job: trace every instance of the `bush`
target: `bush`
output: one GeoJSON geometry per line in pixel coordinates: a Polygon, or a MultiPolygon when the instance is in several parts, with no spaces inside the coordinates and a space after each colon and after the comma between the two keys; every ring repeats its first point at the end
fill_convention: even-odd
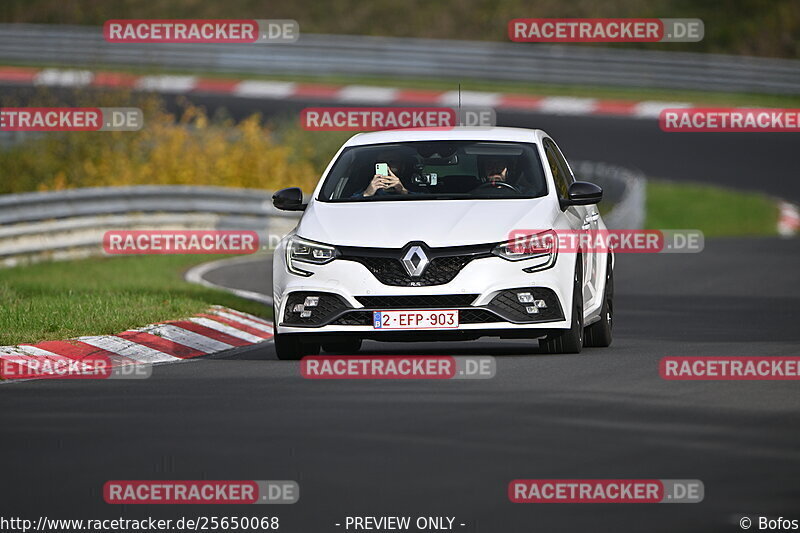
{"type": "MultiPolygon", "coordinates": [[[[145,127],[137,132],[85,132],[47,133],[33,137],[0,153],[0,193],[61,189],[80,187],[162,184],[206,185],[274,189],[292,185],[311,192],[319,177],[319,171],[305,154],[314,148],[279,144],[273,128],[263,125],[260,115],[253,115],[239,122],[226,118],[210,119],[202,108],[186,105],[177,116],[166,111],[158,99],[148,97],[134,104],[125,99],[125,105],[137,105],[145,112],[145,127]]],[[[118,94],[100,105],[94,97],[92,106],[122,105],[118,94]]]]}

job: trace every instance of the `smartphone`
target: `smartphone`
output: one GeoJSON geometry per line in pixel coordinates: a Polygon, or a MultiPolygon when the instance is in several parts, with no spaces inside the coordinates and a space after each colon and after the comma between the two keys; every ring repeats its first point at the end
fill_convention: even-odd
{"type": "Polygon", "coordinates": [[[389,170],[388,163],[376,163],[375,168],[375,173],[376,175],[387,176],[389,175],[389,170]]]}

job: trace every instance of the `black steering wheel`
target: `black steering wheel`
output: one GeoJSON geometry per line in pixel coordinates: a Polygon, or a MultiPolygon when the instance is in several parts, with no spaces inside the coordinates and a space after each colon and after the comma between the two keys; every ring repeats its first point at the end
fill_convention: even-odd
{"type": "Polygon", "coordinates": [[[521,191],[511,184],[504,181],[495,181],[493,182],[486,182],[480,185],[474,189],[476,191],[481,189],[490,188],[507,188],[512,190],[521,195],[521,191]]]}

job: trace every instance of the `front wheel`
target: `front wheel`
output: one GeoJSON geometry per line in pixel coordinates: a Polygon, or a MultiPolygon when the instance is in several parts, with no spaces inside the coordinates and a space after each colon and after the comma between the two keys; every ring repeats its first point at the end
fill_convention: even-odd
{"type": "Polygon", "coordinates": [[[273,338],[276,352],[277,358],[281,360],[298,360],[305,356],[312,355],[318,355],[320,350],[320,343],[311,343],[302,341],[300,335],[275,334],[273,338]]]}
{"type": "Polygon", "coordinates": [[[556,335],[550,335],[543,339],[539,340],[540,352],[549,354],[566,353],[570,353],[575,354],[580,353],[583,346],[583,308],[582,285],[582,260],[579,255],[577,262],[574,279],[574,283],[572,305],[572,317],[570,329],[564,331],[556,335]]]}
{"type": "Polygon", "coordinates": [[[611,258],[609,256],[603,302],[600,314],[600,320],[585,328],[584,342],[586,347],[609,347],[612,341],[613,311],[613,294],[614,290],[613,273],[611,262],[611,258]]]}

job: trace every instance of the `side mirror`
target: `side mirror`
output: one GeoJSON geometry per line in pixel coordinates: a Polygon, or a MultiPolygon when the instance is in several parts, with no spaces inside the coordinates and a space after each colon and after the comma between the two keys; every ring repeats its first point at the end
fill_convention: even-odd
{"type": "Polygon", "coordinates": [[[562,209],[572,205],[587,205],[596,204],[602,200],[603,191],[601,187],[593,183],[588,182],[576,181],[569,186],[568,191],[568,198],[560,200],[562,209]]]}
{"type": "Polygon", "coordinates": [[[281,210],[290,211],[302,211],[307,207],[302,203],[303,197],[301,189],[296,187],[282,189],[274,193],[272,197],[274,207],[281,210]]]}

